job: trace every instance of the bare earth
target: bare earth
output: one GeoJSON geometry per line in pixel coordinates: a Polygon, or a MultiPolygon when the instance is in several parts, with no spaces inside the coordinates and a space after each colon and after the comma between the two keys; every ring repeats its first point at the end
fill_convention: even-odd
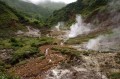
{"type": "MultiPolygon", "coordinates": [[[[40,59],[39,57],[35,58],[28,59],[26,63],[22,65],[18,65],[10,69],[9,72],[16,75],[21,77],[21,79],[44,79],[44,78],[46,71],[54,67],[60,63],[61,62],[65,60],[65,56],[63,56],[59,53],[50,49],[49,49],[48,53],[49,52],[45,59],[40,59]]],[[[52,45],[48,45],[44,46],[41,46],[40,49],[43,54],[45,52],[47,48],[51,48],[55,46],[52,45]]]]}

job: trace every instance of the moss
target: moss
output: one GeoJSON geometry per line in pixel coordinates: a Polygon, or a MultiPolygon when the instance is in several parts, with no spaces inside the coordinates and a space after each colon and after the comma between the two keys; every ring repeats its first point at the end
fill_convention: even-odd
{"type": "Polygon", "coordinates": [[[118,73],[112,73],[110,76],[109,75],[110,79],[120,79],[120,72],[118,73]]]}

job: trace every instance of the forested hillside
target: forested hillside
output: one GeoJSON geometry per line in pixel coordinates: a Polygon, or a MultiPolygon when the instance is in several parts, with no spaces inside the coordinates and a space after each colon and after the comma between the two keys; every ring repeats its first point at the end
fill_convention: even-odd
{"type": "Polygon", "coordinates": [[[23,16],[20,14],[15,10],[10,7],[3,2],[0,1],[0,36],[7,36],[5,35],[9,36],[9,34],[11,34],[19,29],[19,30],[22,29],[20,30],[25,30],[25,29],[22,23],[26,23],[26,21],[24,17],[25,16],[23,16]]]}
{"type": "Polygon", "coordinates": [[[0,0],[3,1],[16,10],[18,10],[20,12],[27,14],[28,17],[40,19],[40,18],[50,16],[48,15],[52,13],[48,10],[40,6],[38,6],[34,4],[29,2],[25,2],[21,0],[0,0]]]}
{"type": "Polygon", "coordinates": [[[41,6],[47,9],[51,12],[56,11],[54,10],[58,10],[66,6],[66,4],[62,2],[57,2],[49,1],[50,0],[42,2],[41,2],[36,5],[41,6]]]}
{"type": "Polygon", "coordinates": [[[46,18],[51,15],[54,10],[62,8],[62,7],[66,5],[64,3],[60,3],[50,2],[52,1],[37,4],[33,4],[33,3],[21,0],[0,0],[3,1],[13,8],[17,10],[21,13],[25,13],[26,15],[27,16],[31,18],[35,18],[36,19],[41,20],[42,17],[42,19],[46,18]]]}
{"type": "MultiPolygon", "coordinates": [[[[32,0],[0,0],[0,79],[120,79],[120,0],[78,0],[74,2],[67,5],[61,2],[57,2],[59,0],[54,0],[56,2],[52,2],[53,0],[44,0],[39,1],[42,3],[37,3],[32,0]]],[[[67,0],[68,3],[72,0],[67,0]]]]}
{"type": "MultiPolygon", "coordinates": [[[[57,23],[58,22],[62,21],[67,23],[67,25],[69,25],[75,21],[74,19],[75,19],[76,14],[81,14],[85,21],[85,18],[87,22],[89,22],[95,19],[95,17],[98,18],[98,16],[95,15],[99,15],[99,17],[101,16],[101,18],[103,14],[106,18],[103,18],[104,20],[108,18],[109,17],[105,15],[109,14],[110,10],[113,10],[108,8],[110,8],[110,5],[109,4],[113,2],[114,4],[114,1],[112,0],[79,0],[76,2],[72,3],[61,9],[56,11],[54,11],[53,16],[52,14],[48,20],[48,24],[49,23],[52,25],[57,23]],[[94,18],[91,18],[92,17],[94,18]],[[89,19],[90,18],[92,19],[89,19]]],[[[117,12],[119,10],[118,8],[117,12]]],[[[100,18],[98,19],[100,20],[100,18]]],[[[112,5],[111,6],[112,8],[112,5]]]]}

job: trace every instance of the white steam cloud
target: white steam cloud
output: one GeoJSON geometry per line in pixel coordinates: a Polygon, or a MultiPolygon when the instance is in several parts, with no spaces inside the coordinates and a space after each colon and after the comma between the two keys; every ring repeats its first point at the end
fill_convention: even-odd
{"type": "Polygon", "coordinates": [[[60,28],[64,26],[64,22],[58,22],[58,23],[55,27],[57,31],[60,31],[60,28]]]}
{"type": "Polygon", "coordinates": [[[108,9],[112,12],[116,12],[114,11],[120,10],[120,0],[112,0],[109,4],[109,8],[108,9]]]}
{"type": "Polygon", "coordinates": [[[90,32],[91,31],[90,26],[92,25],[84,23],[83,23],[81,15],[76,15],[76,20],[77,22],[70,27],[70,29],[69,38],[73,38],[79,35],[85,34],[90,32]]]}
{"type": "Polygon", "coordinates": [[[74,2],[78,0],[23,0],[21,1],[31,2],[35,4],[37,4],[41,2],[59,2],[57,3],[62,2],[68,4],[74,2]]]}
{"type": "Polygon", "coordinates": [[[89,42],[87,44],[86,48],[90,50],[99,50],[99,47],[101,43],[100,43],[103,38],[104,40],[104,36],[98,36],[97,38],[89,40],[89,42]]]}
{"type": "Polygon", "coordinates": [[[21,0],[27,2],[31,2],[35,4],[37,4],[41,2],[49,1],[51,0],[21,0]]]}
{"type": "Polygon", "coordinates": [[[118,29],[114,29],[112,34],[101,35],[94,39],[89,40],[89,41],[86,46],[86,48],[90,50],[103,51],[116,51],[120,50],[120,28],[116,28],[118,29]]]}

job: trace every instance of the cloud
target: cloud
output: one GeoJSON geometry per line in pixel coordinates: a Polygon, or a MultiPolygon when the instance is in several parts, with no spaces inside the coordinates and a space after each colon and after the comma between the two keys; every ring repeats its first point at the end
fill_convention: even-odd
{"type": "Polygon", "coordinates": [[[69,3],[77,1],[78,0],[23,0],[23,1],[35,3],[36,4],[40,2],[51,1],[56,2],[60,2],[69,3]]]}

